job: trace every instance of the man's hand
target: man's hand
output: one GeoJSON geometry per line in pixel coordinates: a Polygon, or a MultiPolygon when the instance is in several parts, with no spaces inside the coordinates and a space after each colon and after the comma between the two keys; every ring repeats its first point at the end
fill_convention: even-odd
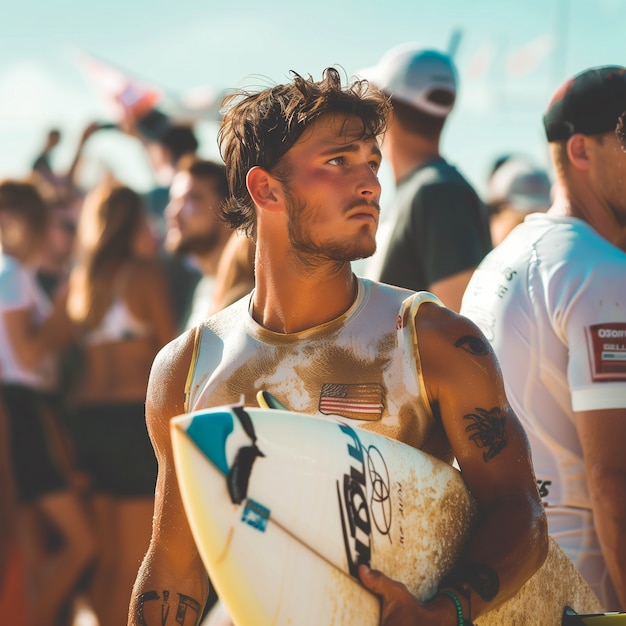
{"type": "Polygon", "coordinates": [[[359,576],[363,585],[381,599],[381,607],[380,626],[455,626],[457,622],[456,610],[452,601],[444,596],[437,596],[426,605],[419,605],[403,584],[392,580],[379,571],[372,570],[361,564],[359,568],[359,576]]]}

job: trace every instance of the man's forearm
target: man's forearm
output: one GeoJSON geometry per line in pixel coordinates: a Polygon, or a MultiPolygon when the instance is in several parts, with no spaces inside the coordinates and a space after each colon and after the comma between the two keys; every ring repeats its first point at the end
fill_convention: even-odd
{"type": "Polygon", "coordinates": [[[621,607],[606,607],[612,610],[618,609],[626,610],[626,535],[624,531],[626,524],[626,477],[622,472],[609,470],[605,468],[597,467],[590,477],[590,484],[593,496],[592,501],[595,527],[601,546],[604,558],[620,603],[621,607]]]}
{"type": "Polygon", "coordinates": [[[128,622],[128,626],[199,626],[209,591],[208,577],[204,575],[183,576],[179,578],[171,576],[171,564],[159,567],[149,553],[140,569],[131,597],[128,622]],[[169,572],[170,575],[160,575],[159,572],[169,572]]]}
{"type": "Polygon", "coordinates": [[[501,497],[477,528],[463,562],[445,578],[441,587],[453,587],[460,593],[468,610],[467,614],[474,618],[493,608],[513,595],[522,585],[541,565],[547,553],[547,539],[546,522],[542,512],[529,511],[527,501],[521,496],[501,497]]]}
{"type": "Polygon", "coordinates": [[[204,603],[185,594],[166,589],[145,591],[138,594],[133,594],[129,615],[129,626],[198,626],[202,617],[204,603]]]}

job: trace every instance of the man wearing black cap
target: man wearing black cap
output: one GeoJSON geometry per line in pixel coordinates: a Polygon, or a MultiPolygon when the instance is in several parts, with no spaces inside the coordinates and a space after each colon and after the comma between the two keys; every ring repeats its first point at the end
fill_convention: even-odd
{"type": "Polygon", "coordinates": [[[626,155],[615,132],[618,120],[626,108],[626,68],[610,66],[589,69],[567,81],[553,96],[543,119],[556,176],[555,200],[547,213],[528,216],[481,264],[471,280],[463,300],[462,313],[475,320],[492,343],[502,368],[508,397],[529,435],[538,485],[546,509],[550,533],[559,542],[600,597],[606,610],[626,609],[626,455],[623,448],[626,437],[626,155]]]}
{"type": "Polygon", "coordinates": [[[382,224],[378,239],[379,250],[365,271],[368,276],[386,283],[418,291],[427,290],[438,296],[446,306],[458,312],[463,293],[474,269],[492,248],[487,211],[475,191],[458,170],[444,159],[440,152],[440,139],[445,123],[455,104],[458,80],[457,70],[451,57],[444,53],[409,43],[400,45],[388,51],[374,67],[362,70],[358,73],[390,96],[393,110],[382,147],[385,157],[389,162],[397,187],[396,195],[384,212],[390,214],[387,223],[382,224]]]}

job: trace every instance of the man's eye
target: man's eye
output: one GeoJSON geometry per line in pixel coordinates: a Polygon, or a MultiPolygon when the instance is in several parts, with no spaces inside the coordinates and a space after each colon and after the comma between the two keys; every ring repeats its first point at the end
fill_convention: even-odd
{"type": "Polygon", "coordinates": [[[345,161],[344,157],[339,156],[333,158],[328,161],[329,164],[334,165],[342,165],[345,161]]]}

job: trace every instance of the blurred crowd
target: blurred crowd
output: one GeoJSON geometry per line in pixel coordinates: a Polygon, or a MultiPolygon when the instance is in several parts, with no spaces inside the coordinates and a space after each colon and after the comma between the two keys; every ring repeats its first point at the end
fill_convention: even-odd
{"type": "Polygon", "coordinates": [[[84,129],[70,168],[62,173],[54,169],[54,151],[63,137],[60,129],[50,129],[27,177],[0,180],[0,383],[0,460],[0,605],[8,609],[7,623],[24,626],[70,625],[85,603],[100,626],[126,623],[130,591],[150,538],[157,465],[145,425],[144,406],[150,366],[159,349],[189,327],[248,292],[253,286],[253,247],[250,240],[227,229],[219,220],[218,207],[229,191],[223,163],[200,159],[193,127],[176,125],[155,109],[135,121],[130,115],[120,124],[91,123],[84,129]],[[157,184],[142,195],[107,173],[89,190],[77,182],[85,145],[94,134],[110,128],[131,134],[146,147],[157,184]]]}

